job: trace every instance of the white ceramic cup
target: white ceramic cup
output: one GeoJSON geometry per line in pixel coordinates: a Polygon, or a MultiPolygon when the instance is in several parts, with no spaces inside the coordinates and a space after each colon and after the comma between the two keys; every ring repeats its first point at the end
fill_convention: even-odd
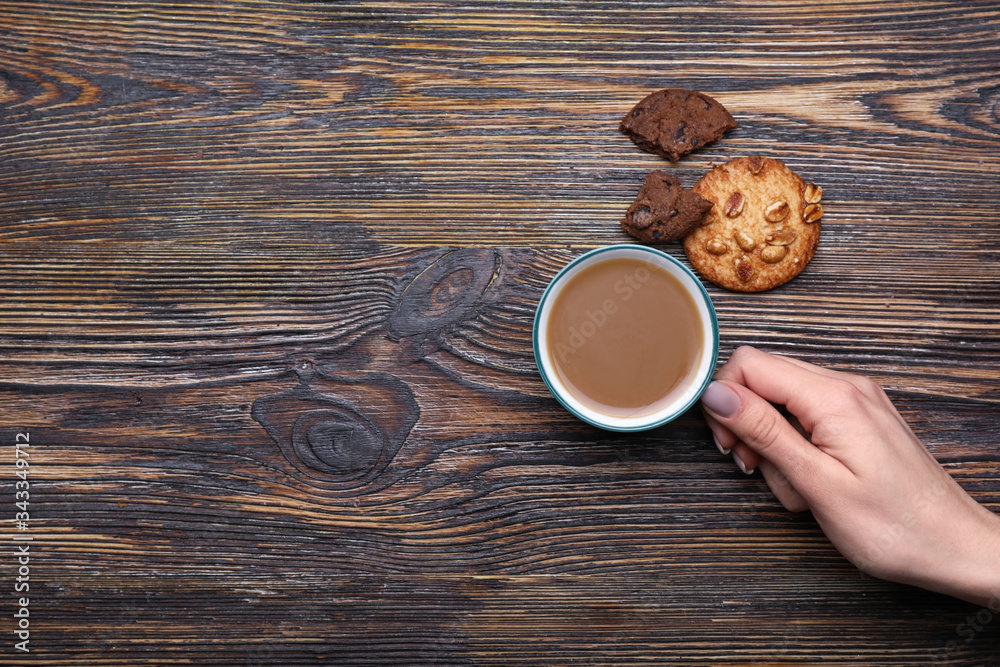
{"type": "Polygon", "coordinates": [[[646,246],[631,244],[622,244],[599,248],[586,253],[568,263],[553,279],[543,293],[536,311],[533,330],[533,344],[535,360],[540,374],[553,396],[570,412],[585,422],[604,429],[623,432],[648,430],[672,421],[689,409],[699,399],[712,378],[719,352],[719,328],[714,308],[709,295],[700,281],[688,268],[666,253],[646,246]],[[596,263],[618,258],[633,258],[652,263],[671,273],[689,293],[696,305],[701,321],[701,354],[694,373],[687,379],[687,384],[674,401],[652,412],[635,416],[614,416],[599,412],[579,401],[560,380],[549,349],[547,325],[553,302],[565,285],[580,271],[596,263]]]}

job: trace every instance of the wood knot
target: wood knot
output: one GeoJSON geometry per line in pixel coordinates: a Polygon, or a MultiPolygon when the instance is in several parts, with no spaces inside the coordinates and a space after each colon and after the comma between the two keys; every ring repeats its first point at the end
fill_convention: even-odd
{"type": "Polygon", "coordinates": [[[420,411],[412,392],[407,385],[394,376],[382,373],[370,373],[355,377],[337,377],[317,370],[307,378],[299,377],[300,384],[292,390],[263,397],[254,402],[251,414],[266,430],[292,464],[300,469],[323,473],[346,481],[374,475],[385,468],[399,450],[419,416],[420,411]],[[379,408],[369,412],[359,407],[371,405],[379,408]]]}
{"type": "Polygon", "coordinates": [[[440,332],[457,323],[474,317],[486,291],[500,273],[501,259],[493,249],[465,248],[447,253],[420,272],[403,290],[388,324],[388,337],[396,342],[406,337],[440,332]]]}
{"type": "Polygon", "coordinates": [[[297,457],[314,469],[323,470],[337,474],[348,474],[368,471],[375,466],[385,446],[384,438],[376,426],[361,414],[346,406],[340,406],[339,409],[323,409],[313,410],[302,415],[295,421],[292,431],[292,448],[297,457]]]}

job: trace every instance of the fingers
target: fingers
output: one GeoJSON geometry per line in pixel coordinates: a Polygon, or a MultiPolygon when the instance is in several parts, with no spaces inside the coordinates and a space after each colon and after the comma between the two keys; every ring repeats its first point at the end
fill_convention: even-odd
{"type": "Polygon", "coordinates": [[[850,376],[850,374],[820,366],[792,357],[780,354],[771,354],[762,352],[753,348],[754,350],[763,354],[769,354],[772,358],[777,358],[815,373],[819,375],[835,378],[844,378],[850,376]]]}
{"type": "Polygon", "coordinates": [[[776,466],[763,459],[760,463],[760,470],[770,490],[786,509],[793,512],[801,512],[809,509],[809,505],[805,499],[795,488],[787,477],[776,466]]]}
{"type": "Polygon", "coordinates": [[[744,474],[751,475],[754,473],[761,459],[755,452],[746,445],[742,443],[738,443],[733,449],[732,455],[734,461],[744,474]]]}
{"type": "Polygon", "coordinates": [[[754,473],[761,458],[751,449],[744,444],[730,431],[715,420],[708,414],[704,412],[706,420],[713,434],[713,440],[720,453],[725,456],[731,456],[734,462],[744,473],[749,475],[754,473]]]}
{"type": "Polygon", "coordinates": [[[784,406],[797,417],[807,431],[811,432],[813,426],[825,413],[826,399],[833,390],[844,383],[853,383],[850,374],[833,371],[787,357],[768,354],[750,347],[739,347],[716,375],[717,379],[748,388],[755,394],[768,402],[784,406]]]}
{"type": "Polygon", "coordinates": [[[736,437],[728,430],[711,417],[707,412],[703,411],[707,423],[712,432],[714,442],[721,455],[727,456],[731,454],[732,448],[737,442],[736,437]]]}
{"type": "Polygon", "coordinates": [[[745,386],[728,381],[714,381],[708,388],[702,398],[702,405],[717,427],[712,430],[723,445],[729,444],[727,432],[733,437],[732,448],[747,466],[748,462],[743,457],[741,445],[782,471],[802,496],[808,498],[808,490],[823,486],[822,480],[832,472],[832,459],[812,445],[793,424],[786,420],[770,402],[745,386]]]}
{"type": "Polygon", "coordinates": [[[740,347],[716,374],[717,380],[709,385],[701,401],[716,440],[722,449],[730,449],[738,465],[746,472],[759,467],[776,495],[787,508],[800,510],[809,506],[810,501],[835,485],[847,483],[852,471],[837,458],[837,450],[814,440],[815,427],[829,419],[832,403],[861,394],[878,393],[866,378],[823,368],[800,360],[768,354],[749,347],[740,347]]]}
{"type": "MultiPolygon", "coordinates": [[[[706,414],[706,419],[713,433],[713,439],[721,454],[733,457],[738,467],[745,472],[753,473],[755,469],[759,469],[773,494],[786,509],[793,512],[800,512],[809,509],[809,505],[794,487],[786,475],[773,464],[762,458],[735,437],[730,431],[713,418],[706,414]]],[[[793,420],[792,427],[796,427],[793,420]]]]}
{"type": "MultiPolygon", "coordinates": [[[[809,505],[793,486],[787,476],[774,465],[759,456],[748,447],[737,439],[732,433],[713,418],[706,414],[706,420],[712,430],[715,443],[722,455],[732,455],[738,467],[745,472],[753,473],[755,469],[759,469],[772,492],[788,511],[799,512],[809,509],[809,505]]],[[[792,427],[796,427],[793,420],[792,427]]]]}

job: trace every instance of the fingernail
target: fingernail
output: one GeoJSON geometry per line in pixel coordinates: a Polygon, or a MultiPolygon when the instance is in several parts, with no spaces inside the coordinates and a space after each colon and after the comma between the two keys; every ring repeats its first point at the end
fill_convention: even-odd
{"type": "Polygon", "coordinates": [[[708,386],[702,396],[701,401],[706,408],[724,418],[728,418],[736,413],[740,406],[740,398],[734,391],[723,383],[718,381],[713,381],[708,386]]]}
{"type": "Polygon", "coordinates": [[[755,472],[755,468],[748,469],[746,465],[743,461],[739,456],[737,452],[734,451],[732,454],[734,460],[743,473],[747,475],[751,475],[755,472]]]}
{"type": "Polygon", "coordinates": [[[729,455],[732,450],[729,448],[724,448],[721,444],[714,432],[712,435],[715,445],[722,455],[729,455]]]}

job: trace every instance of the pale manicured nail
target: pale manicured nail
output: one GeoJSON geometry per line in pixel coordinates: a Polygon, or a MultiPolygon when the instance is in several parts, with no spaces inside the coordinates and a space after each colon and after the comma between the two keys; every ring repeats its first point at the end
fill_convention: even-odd
{"type": "Polygon", "coordinates": [[[734,460],[743,473],[747,475],[752,475],[756,470],[753,468],[748,469],[746,465],[743,461],[739,456],[737,452],[734,451],[732,454],[734,460]]]}
{"type": "Polygon", "coordinates": [[[706,408],[724,418],[727,418],[733,415],[739,410],[740,404],[740,398],[732,389],[721,382],[717,381],[713,381],[707,387],[701,398],[701,402],[706,408]]]}
{"type": "Polygon", "coordinates": [[[719,441],[716,435],[713,433],[712,435],[715,445],[722,455],[729,455],[732,450],[723,447],[719,441]]]}

